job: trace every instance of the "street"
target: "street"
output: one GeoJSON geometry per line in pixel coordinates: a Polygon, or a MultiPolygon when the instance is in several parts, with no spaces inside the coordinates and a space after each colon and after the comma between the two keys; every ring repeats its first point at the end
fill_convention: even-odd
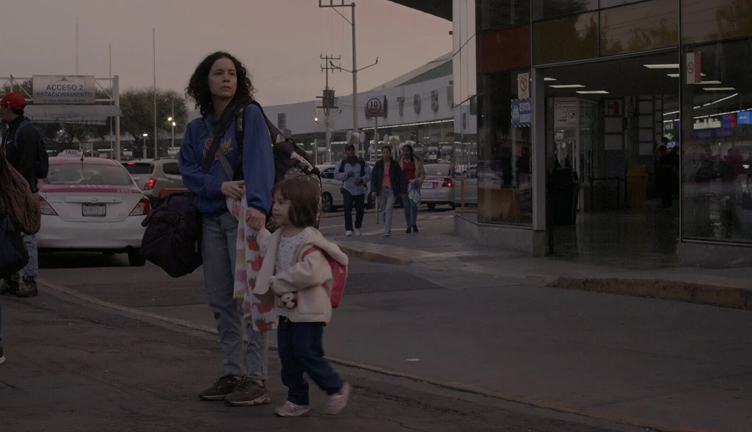
{"type": "MultiPolygon", "coordinates": [[[[335,312],[326,336],[326,352],[357,386],[357,397],[341,421],[349,428],[368,430],[449,430],[587,431],[594,430],[749,430],[752,419],[743,408],[749,401],[744,384],[752,375],[748,359],[752,336],[736,331],[752,324],[749,312],[680,303],[545,288],[536,277],[503,276],[485,256],[395,266],[352,259],[344,305],[335,312]]],[[[271,416],[271,407],[221,417],[224,407],[196,402],[196,393],[218,376],[220,360],[212,332],[215,324],[204,302],[202,271],[174,280],[155,267],[131,268],[124,257],[105,257],[95,254],[56,254],[42,258],[42,297],[28,301],[3,300],[8,363],[0,369],[3,418],[9,415],[21,431],[41,430],[44,423],[74,413],[83,415],[103,402],[108,408],[88,421],[99,426],[117,418],[124,430],[143,430],[149,417],[175,412],[175,418],[162,418],[155,424],[178,424],[188,429],[271,416]],[[11,394],[29,385],[29,395],[46,391],[35,387],[44,382],[51,391],[31,406],[11,394]],[[71,396],[63,405],[42,403],[45,399],[71,396]]],[[[420,241],[451,243],[451,211],[422,212],[420,241]]],[[[393,239],[377,238],[371,213],[362,238],[348,241],[416,242],[395,226],[393,239]]],[[[335,239],[344,239],[341,217],[325,218],[321,229],[335,239]]],[[[274,350],[270,383],[277,403],[283,399],[274,350]]]]}

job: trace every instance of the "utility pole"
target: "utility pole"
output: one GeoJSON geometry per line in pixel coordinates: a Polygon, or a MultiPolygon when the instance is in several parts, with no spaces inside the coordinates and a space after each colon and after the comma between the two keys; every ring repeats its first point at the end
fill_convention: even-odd
{"type": "Polygon", "coordinates": [[[154,159],[159,159],[158,148],[158,141],[157,118],[157,98],[156,75],[156,44],[155,27],[152,32],[153,36],[153,80],[154,102],[154,148],[155,152],[154,155],[154,159]]]}
{"type": "MultiPolygon", "coordinates": [[[[357,74],[358,72],[378,64],[378,57],[375,63],[360,69],[357,68],[357,46],[356,42],[355,3],[345,4],[345,0],[319,0],[319,8],[330,8],[340,15],[346,21],[352,25],[352,42],[353,64],[352,71],[339,67],[339,69],[352,73],[353,79],[353,134],[358,136],[358,116],[359,112],[358,101],[357,74]],[[341,8],[351,8],[351,19],[349,20],[336,9],[341,8]]],[[[360,142],[358,152],[361,156],[364,143],[360,142]]]]}
{"type": "Polygon", "coordinates": [[[322,97],[322,106],[320,106],[324,111],[326,142],[326,156],[327,162],[331,162],[331,139],[330,116],[331,109],[335,109],[337,108],[333,89],[330,89],[329,84],[329,71],[333,72],[342,68],[334,65],[333,61],[337,61],[341,60],[341,56],[327,55],[328,56],[321,55],[319,59],[324,60],[324,65],[321,66],[322,71],[325,72],[325,88],[322,97]]]}

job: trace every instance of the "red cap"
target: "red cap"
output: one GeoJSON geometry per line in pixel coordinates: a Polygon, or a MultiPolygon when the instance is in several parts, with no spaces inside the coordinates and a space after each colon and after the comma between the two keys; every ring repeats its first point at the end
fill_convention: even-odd
{"type": "Polygon", "coordinates": [[[26,103],[25,98],[16,93],[11,92],[7,92],[0,101],[0,105],[7,106],[14,109],[21,110],[25,109],[26,103]]]}

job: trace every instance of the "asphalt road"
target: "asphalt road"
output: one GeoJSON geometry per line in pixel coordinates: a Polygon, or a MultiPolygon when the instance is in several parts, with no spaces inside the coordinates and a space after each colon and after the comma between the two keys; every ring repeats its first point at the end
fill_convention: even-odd
{"type": "MultiPolygon", "coordinates": [[[[310,418],[280,419],[273,417],[273,408],[284,401],[284,389],[278,379],[279,364],[272,350],[270,364],[271,376],[268,383],[273,400],[273,405],[250,408],[227,408],[223,404],[197,401],[197,392],[216,378],[218,366],[217,346],[212,335],[133,318],[105,309],[53,296],[43,291],[39,297],[28,300],[2,298],[7,362],[0,367],[0,430],[6,432],[129,431],[214,431],[245,430],[329,432],[333,430],[366,432],[401,431],[451,432],[460,431],[593,432],[638,430],[616,426],[612,428],[583,418],[508,404],[498,400],[420,387],[414,383],[340,367],[340,372],[354,387],[350,405],[342,415],[332,418],[315,411],[310,418]]],[[[318,408],[323,402],[323,395],[313,390],[312,404],[318,408]]]]}

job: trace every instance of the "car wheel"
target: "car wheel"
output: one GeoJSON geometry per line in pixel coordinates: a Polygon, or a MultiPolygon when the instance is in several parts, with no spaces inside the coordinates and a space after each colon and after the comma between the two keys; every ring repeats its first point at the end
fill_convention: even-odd
{"type": "Polygon", "coordinates": [[[436,204],[432,203],[428,203],[430,204],[427,204],[428,210],[435,210],[436,204]]]}
{"type": "Polygon", "coordinates": [[[330,212],[334,211],[333,200],[332,196],[328,193],[324,193],[322,196],[322,211],[327,213],[330,212]]]}
{"type": "Polygon", "coordinates": [[[452,210],[455,210],[456,209],[456,205],[455,203],[451,203],[450,205],[452,210]]]}
{"type": "Polygon", "coordinates": [[[145,265],[146,263],[146,259],[141,256],[140,251],[137,250],[128,252],[128,256],[129,264],[132,266],[137,267],[141,267],[145,265]]]}

